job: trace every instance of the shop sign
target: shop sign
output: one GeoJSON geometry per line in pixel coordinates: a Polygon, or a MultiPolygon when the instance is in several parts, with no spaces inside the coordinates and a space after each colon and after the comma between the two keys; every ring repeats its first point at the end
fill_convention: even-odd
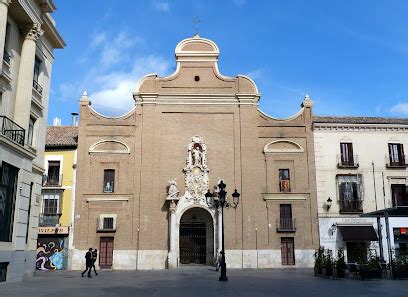
{"type": "Polygon", "coordinates": [[[69,227],[38,227],[38,234],[68,234],[69,232],[69,227]]]}
{"type": "Polygon", "coordinates": [[[400,228],[401,235],[406,235],[407,233],[407,228],[400,228]]]}

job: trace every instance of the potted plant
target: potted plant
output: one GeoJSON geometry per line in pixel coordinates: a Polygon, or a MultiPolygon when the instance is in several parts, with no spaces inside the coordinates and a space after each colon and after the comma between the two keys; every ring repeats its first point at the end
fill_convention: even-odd
{"type": "Polygon", "coordinates": [[[339,248],[337,252],[337,255],[335,263],[333,270],[333,277],[336,278],[345,278],[346,264],[344,256],[344,252],[343,248],[339,248]]]}
{"type": "Polygon", "coordinates": [[[323,263],[324,253],[324,248],[321,246],[316,250],[314,254],[315,263],[314,268],[314,272],[316,276],[321,276],[322,274],[323,263]]]}
{"type": "Polygon", "coordinates": [[[408,277],[408,253],[405,253],[399,252],[395,259],[393,261],[392,259],[393,277],[395,279],[407,279],[408,277]]]}
{"type": "Polygon", "coordinates": [[[368,259],[366,262],[360,265],[360,271],[361,280],[362,280],[377,279],[375,278],[381,279],[382,277],[382,271],[379,257],[375,255],[370,251],[368,259]]]}
{"type": "Polygon", "coordinates": [[[323,266],[322,273],[323,271],[323,276],[328,277],[332,276],[333,266],[333,259],[332,250],[328,249],[326,251],[325,249],[324,256],[323,266]]]}

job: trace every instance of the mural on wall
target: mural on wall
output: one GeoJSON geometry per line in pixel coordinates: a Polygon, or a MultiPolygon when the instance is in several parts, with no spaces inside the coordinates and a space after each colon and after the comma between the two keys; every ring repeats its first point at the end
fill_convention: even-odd
{"type": "Polygon", "coordinates": [[[37,250],[36,269],[41,270],[59,270],[63,269],[65,256],[64,249],[64,238],[38,238],[37,245],[37,250]]]}

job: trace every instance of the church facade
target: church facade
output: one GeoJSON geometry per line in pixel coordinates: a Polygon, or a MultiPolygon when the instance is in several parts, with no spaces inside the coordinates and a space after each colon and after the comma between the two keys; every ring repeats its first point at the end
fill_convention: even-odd
{"type": "Polygon", "coordinates": [[[99,249],[98,266],[116,269],[156,269],[173,268],[191,264],[214,265],[221,248],[221,212],[205,194],[209,192],[216,198],[221,180],[226,184],[227,201],[233,204],[232,194],[235,189],[241,194],[237,208],[224,209],[226,262],[229,268],[258,268],[313,267],[313,252],[319,245],[312,125],[312,101],[306,96],[298,113],[287,119],[272,118],[258,109],[260,94],[254,82],[247,76],[225,77],[218,70],[219,49],[213,41],[195,36],[179,42],[175,51],[177,67],[175,73],[167,77],[159,77],[153,74],[145,76],[137,85],[134,93],[135,107],[125,115],[114,118],[101,115],[93,109],[90,100],[86,94],[80,99],[80,122],[78,131],[77,184],[73,230],[73,247],[70,251],[71,269],[83,268],[85,252],[91,247],[99,249]]]}

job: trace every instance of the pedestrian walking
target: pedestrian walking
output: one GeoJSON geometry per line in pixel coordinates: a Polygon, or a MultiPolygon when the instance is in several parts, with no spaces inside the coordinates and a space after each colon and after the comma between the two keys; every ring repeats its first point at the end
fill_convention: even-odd
{"type": "Polygon", "coordinates": [[[92,278],[91,273],[93,263],[92,258],[92,248],[89,248],[89,249],[85,256],[86,262],[86,268],[82,273],[81,272],[82,278],[87,271],[88,271],[88,278],[92,278]]]}
{"type": "Polygon", "coordinates": [[[92,266],[94,270],[95,275],[99,275],[98,274],[96,271],[95,262],[96,264],[97,256],[97,249],[94,249],[92,252],[92,266]]]}

